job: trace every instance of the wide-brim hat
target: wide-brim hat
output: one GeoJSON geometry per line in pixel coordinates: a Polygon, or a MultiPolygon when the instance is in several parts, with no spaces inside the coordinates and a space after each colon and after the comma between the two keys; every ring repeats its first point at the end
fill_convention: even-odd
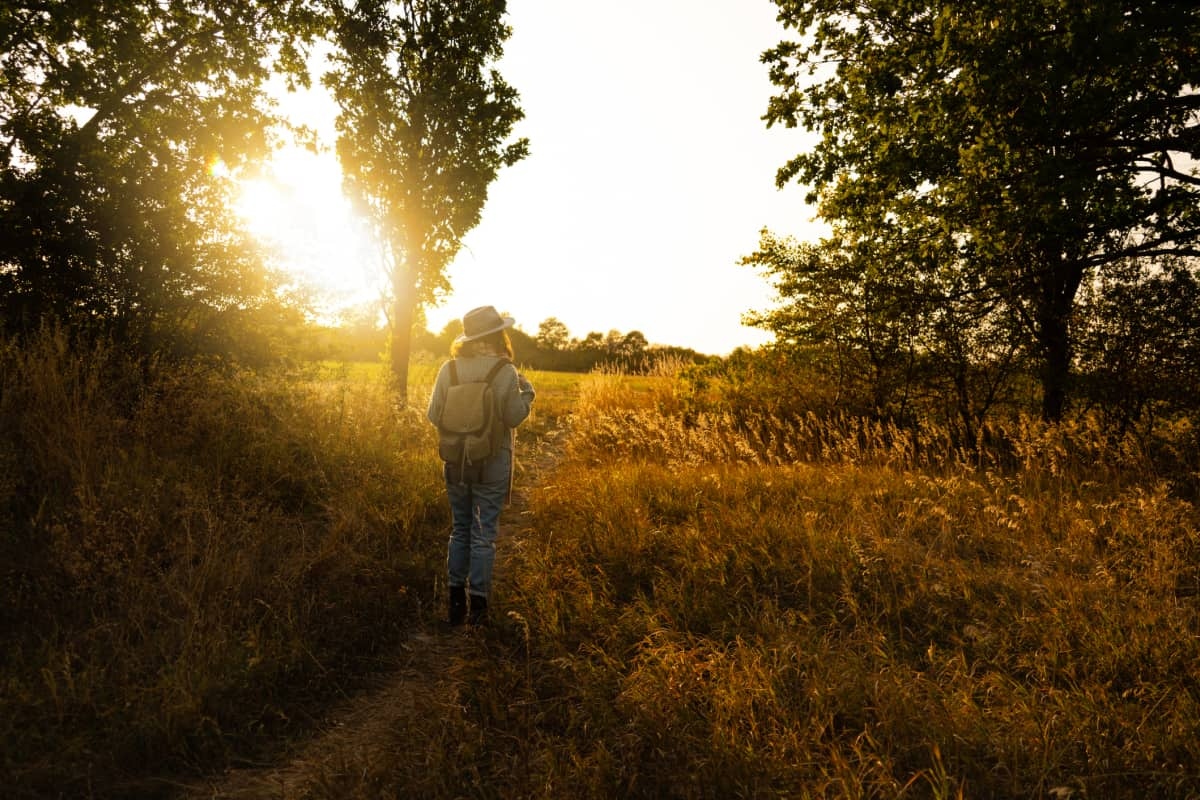
{"type": "Polygon", "coordinates": [[[511,327],[515,324],[515,320],[510,317],[501,316],[493,306],[483,306],[468,311],[462,318],[464,332],[455,341],[460,342],[472,341],[511,327]]]}

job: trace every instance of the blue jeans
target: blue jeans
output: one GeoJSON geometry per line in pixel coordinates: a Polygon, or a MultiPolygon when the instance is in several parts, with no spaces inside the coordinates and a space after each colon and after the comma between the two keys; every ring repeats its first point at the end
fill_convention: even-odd
{"type": "Polygon", "coordinates": [[[499,514],[508,493],[510,480],[511,451],[502,450],[483,464],[477,481],[459,483],[456,466],[447,464],[444,473],[453,522],[448,548],[449,586],[454,587],[468,586],[471,594],[485,597],[489,596],[494,560],[499,514]]]}

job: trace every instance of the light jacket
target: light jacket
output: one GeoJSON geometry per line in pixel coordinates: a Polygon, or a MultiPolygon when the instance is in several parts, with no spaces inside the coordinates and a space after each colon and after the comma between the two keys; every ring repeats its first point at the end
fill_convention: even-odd
{"type": "MultiPolygon", "coordinates": [[[[528,417],[536,392],[529,382],[520,377],[515,366],[509,365],[500,370],[492,381],[492,388],[497,407],[497,413],[510,434],[501,441],[501,448],[511,451],[513,446],[512,430],[528,417]]],[[[493,356],[475,356],[457,358],[457,370],[459,382],[463,383],[483,380],[500,358],[493,356]]],[[[443,409],[451,378],[448,361],[441,368],[437,376],[427,412],[428,419],[436,425],[443,409]]]]}

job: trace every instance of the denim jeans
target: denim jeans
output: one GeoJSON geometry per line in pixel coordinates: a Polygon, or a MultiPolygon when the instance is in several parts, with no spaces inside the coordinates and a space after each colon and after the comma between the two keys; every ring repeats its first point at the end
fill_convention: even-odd
{"type": "Polygon", "coordinates": [[[445,468],[446,487],[453,519],[448,548],[449,585],[453,587],[468,586],[471,594],[487,597],[490,592],[499,515],[509,489],[512,451],[502,450],[484,463],[476,481],[459,483],[456,466],[447,464],[445,468]]]}

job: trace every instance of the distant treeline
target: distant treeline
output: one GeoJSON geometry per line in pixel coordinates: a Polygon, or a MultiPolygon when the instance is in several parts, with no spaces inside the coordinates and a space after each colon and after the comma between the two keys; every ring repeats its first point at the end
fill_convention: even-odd
{"type": "MultiPolygon", "coordinates": [[[[649,343],[642,332],[635,330],[624,333],[614,329],[605,334],[593,331],[580,338],[572,337],[566,325],[553,316],[540,323],[537,334],[531,335],[517,327],[509,330],[516,362],[520,365],[533,369],[573,372],[586,372],[603,365],[615,367],[627,372],[640,372],[666,359],[683,364],[704,364],[720,360],[685,347],[649,343]]],[[[311,325],[296,328],[291,346],[293,357],[305,360],[378,361],[386,355],[387,332],[363,316],[336,327],[311,325]]],[[[423,326],[414,327],[412,340],[413,359],[436,362],[448,358],[454,339],[462,333],[461,320],[454,319],[436,334],[423,326]]]]}

